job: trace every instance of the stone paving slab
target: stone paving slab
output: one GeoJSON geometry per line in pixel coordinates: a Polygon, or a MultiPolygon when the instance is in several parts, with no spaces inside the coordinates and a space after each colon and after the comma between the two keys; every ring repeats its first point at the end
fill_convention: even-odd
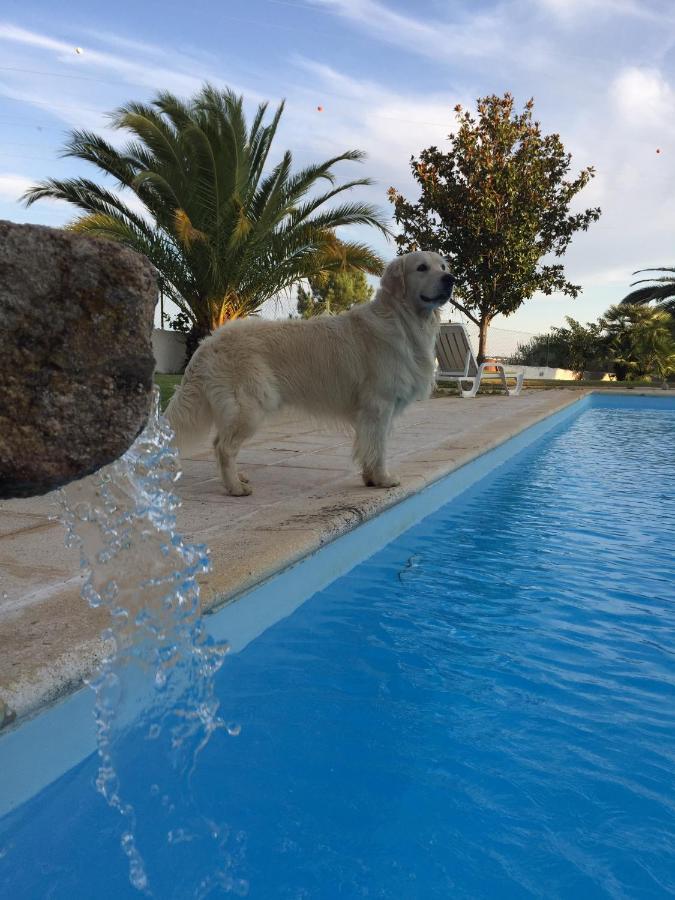
{"type": "MultiPolygon", "coordinates": [[[[211,451],[206,445],[183,461],[183,475],[176,488],[184,502],[178,514],[178,529],[189,541],[206,542],[211,549],[212,571],[202,579],[202,602],[206,611],[241,593],[334,538],[559,409],[579,399],[580,392],[568,390],[524,391],[519,398],[489,395],[469,400],[446,396],[413,405],[397,423],[391,443],[391,468],[402,476],[402,486],[385,490],[364,487],[351,462],[351,436],[319,429],[306,421],[287,419],[263,429],[241,453],[241,465],[250,477],[254,492],[251,497],[232,498],[224,494],[211,451]]],[[[81,580],[77,550],[64,547],[64,528],[50,517],[58,512],[53,494],[38,498],[0,503],[0,698],[20,719],[79,685],[101,657],[100,631],[108,625],[106,611],[90,609],[79,595],[81,580]]]]}

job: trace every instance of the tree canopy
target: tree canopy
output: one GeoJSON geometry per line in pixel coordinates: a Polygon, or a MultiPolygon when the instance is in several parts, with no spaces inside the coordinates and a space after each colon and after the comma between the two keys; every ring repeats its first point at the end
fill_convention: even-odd
{"type": "Polygon", "coordinates": [[[553,326],[548,333],[533,336],[528,342],[520,345],[511,359],[511,363],[539,366],[546,366],[571,370],[580,375],[584,370],[601,370],[608,366],[606,349],[601,323],[588,322],[585,326],[571,317],[565,316],[566,326],[553,326]]]}
{"type": "Polygon", "coordinates": [[[373,293],[373,288],[369,285],[363,272],[356,270],[345,270],[309,277],[307,289],[302,285],[298,288],[297,311],[303,318],[307,318],[325,313],[339,313],[347,310],[355,304],[361,303],[371,300],[373,293]]]}
{"type": "Polygon", "coordinates": [[[572,201],[595,175],[592,166],[569,178],[571,159],[557,134],[542,135],[540,124],[533,119],[534,100],[527,101],[522,112],[516,112],[511,93],[501,96],[491,95],[478,99],[476,117],[459,105],[455,107],[458,129],[449,136],[449,150],[430,147],[411,159],[412,173],[422,193],[416,202],[410,202],[396,188],[390,188],[389,197],[394,206],[394,218],[402,229],[396,240],[401,252],[419,249],[433,249],[449,258],[458,281],[453,305],[479,327],[479,358],[484,358],[488,326],[496,314],[509,315],[538,290],[548,295],[555,291],[576,297],[582,288],[567,279],[561,259],[577,230],[585,230],[600,217],[600,208],[590,208],[580,212],[570,212],[572,201]]]}
{"type": "Polygon", "coordinates": [[[112,114],[113,127],[130,132],[131,140],[119,150],[94,132],[73,131],[63,154],[87,162],[112,179],[115,187],[129,190],[141,203],[129,204],[116,192],[88,178],[48,179],[29,189],[23,197],[29,205],[45,197],[66,200],[83,213],[70,227],[81,233],[116,240],[147,256],[159,272],[160,288],[178,307],[184,322],[201,338],[228,319],[248,314],[301,280],[334,270],[355,269],[379,275],[382,265],[379,256],[363,243],[336,240],[336,227],[363,223],[387,232],[381,213],[369,204],[341,199],[346,192],[371,183],[366,177],[336,184],[334,169],[339,165],[364,159],[360,151],[350,150],[293,172],[291,152],[283,152],[275,165],[270,165],[270,152],[284,106],[283,102],[266,122],[267,104],[261,104],[248,124],[241,96],[208,85],[186,102],[164,91],[150,103],[129,103],[112,114]]]}

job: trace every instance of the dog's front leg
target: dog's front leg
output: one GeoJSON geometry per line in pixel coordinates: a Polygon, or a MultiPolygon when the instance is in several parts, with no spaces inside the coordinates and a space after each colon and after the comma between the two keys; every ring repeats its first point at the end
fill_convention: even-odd
{"type": "Polygon", "coordinates": [[[397,486],[401,483],[398,478],[387,471],[386,460],[386,441],[390,430],[393,413],[393,408],[390,404],[381,406],[373,404],[361,410],[356,419],[355,430],[354,457],[361,467],[365,485],[385,488],[397,486]]]}

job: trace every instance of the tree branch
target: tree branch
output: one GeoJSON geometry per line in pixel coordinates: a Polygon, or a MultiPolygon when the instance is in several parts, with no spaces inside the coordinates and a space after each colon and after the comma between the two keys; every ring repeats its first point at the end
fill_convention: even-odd
{"type": "Polygon", "coordinates": [[[458,302],[453,299],[450,299],[451,304],[465,315],[476,325],[480,325],[480,320],[473,315],[468,309],[458,302]]]}

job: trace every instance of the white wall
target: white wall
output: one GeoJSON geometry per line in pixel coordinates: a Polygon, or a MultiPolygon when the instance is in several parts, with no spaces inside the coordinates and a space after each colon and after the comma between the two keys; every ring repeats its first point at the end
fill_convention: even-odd
{"type": "MultiPolygon", "coordinates": [[[[523,372],[525,379],[560,380],[578,380],[577,374],[571,370],[542,366],[506,365],[507,371],[523,372]]],[[[614,380],[614,376],[608,373],[588,372],[584,372],[583,377],[587,379],[600,380],[607,381],[614,380]]]]}
{"type": "Polygon", "coordinates": [[[152,344],[156,365],[156,372],[163,374],[181,373],[185,365],[185,356],[186,336],[179,332],[154,328],[152,335],[152,344]]]}

